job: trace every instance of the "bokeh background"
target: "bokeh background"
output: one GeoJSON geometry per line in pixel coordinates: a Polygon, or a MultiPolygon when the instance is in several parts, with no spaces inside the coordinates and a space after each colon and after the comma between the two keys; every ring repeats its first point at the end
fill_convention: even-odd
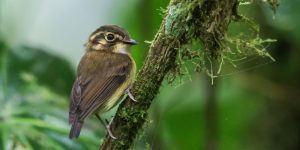
{"type": "MultiPolygon", "coordinates": [[[[133,55],[140,69],[149,47],[146,41],[151,41],[161,22],[163,11],[168,4],[168,0],[130,0],[126,1],[116,0],[91,0],[87,1],[79,0],[29,0],[25,1],[15,0],[0,0],[0,150],[8,150],[53,149],[57,150],[74,149],[80,150],[91,149],[97,149],[106,132],[95,117],[91,116],[87,121],[78,140],[68,140],[69,127],[67,115],[70,90],[75,76],[75,69],[81,57],[84,53],[84,44],[90,33],[100,26],[106,24],[116,24],[126,28],[134,39],[140,41],[139,45],[133,47],[133,55]]],[[[300,150],[300,58],[300,15],[300,0],[281,0],[275,15],[268,5],[258,2],[240,7],[240,12],[256,21],[261,26],[261,37],[266,38],[277,39],[277,42],[267,45],[268,52],[275,58],[276,62],[269,61],[257,56],[253,57],[245,62],[238,62],[239,68],[226,72],[214,80],[214,85],[211,85],[211,79],[204,73],[196,73],[187,66],[181,67],[189,74],[182,77],[180,82],[176,82],[171,85],[164,82],[159,94],[151,106],[149,119],[131,149],[156,149],[188,150],[209,149],[234,150],[300,150]]],[[[231,33],[244,32],[237,22],[230,27],[231,33]]],[[[114,115],[116,109],[102,115],[109,119],[114,115]]],[[[223,68],[230,67],[226,63],[223,68]]]]}

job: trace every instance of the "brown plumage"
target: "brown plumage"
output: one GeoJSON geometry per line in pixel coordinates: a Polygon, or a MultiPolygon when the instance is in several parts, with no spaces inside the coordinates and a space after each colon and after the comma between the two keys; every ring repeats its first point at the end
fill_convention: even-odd
{"type": "Polygon", "coordinates": [[[131,84],[134,77],[136,68],[135,63],[130,54],[130,45],[136,44],[135,40],[130,40],[128,32],[117,26],[102,26],[91,35],[87,44],[87,50],[85,54],[82,58],[78,66],[77,73],[77,77],[74,83],[71,94],[69,117],[69,123],[72,124],[71,130],[69,136],[71,138],[78,137],[83,124],[86,117],[94,113],[108,111],[116,105],[125,91],[131,84]],[[111,33],[115,38],[109,37],[111,33]]]}

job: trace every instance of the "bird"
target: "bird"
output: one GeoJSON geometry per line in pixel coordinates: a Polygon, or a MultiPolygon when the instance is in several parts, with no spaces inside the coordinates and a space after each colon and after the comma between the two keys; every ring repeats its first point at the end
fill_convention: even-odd
{"type": "Polygon", "coordinates": [[[136,64],[131,54],[131,46],[137,44],[136,40],[131,39],[127,30],[116,25],[103,25],[96,30],[90,35],[86,44],[85,43],[86,50],[78,65],[77,70],[76,78],[73,85],[70,96],[69,115],[69,123],[71,126],[69,137],[71,139],[79,137],[81,129],[87,117],[94,114],[106,128],[108,133],[111,138],[116,139],[110,128],[111,121],[108,125],[101,118],[98,113],[102,113],[108,111],[121,101],[121,97],[125,94],[129,96],[131,100],[136,101],[130,91],[136,72],[136,64]]]}

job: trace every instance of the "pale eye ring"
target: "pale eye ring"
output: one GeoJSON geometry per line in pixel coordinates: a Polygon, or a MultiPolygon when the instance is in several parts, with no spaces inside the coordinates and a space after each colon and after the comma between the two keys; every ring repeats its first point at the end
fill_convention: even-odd
{"type": "Polygon", "coordinates": [[[109,33],[105,36],[105,39],[109,42],[111,42],[115,40],[117,38],[113,35],[115,34],[109,33]]]}

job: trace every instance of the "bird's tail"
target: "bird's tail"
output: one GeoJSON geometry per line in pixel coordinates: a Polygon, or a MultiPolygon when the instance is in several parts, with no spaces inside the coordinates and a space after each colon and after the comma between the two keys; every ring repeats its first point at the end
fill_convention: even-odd
{"type": "Polygon", "coordinates": [[[83,121],[79,121],[77,118],[73,121],[72,126],[69,134],[69,138],[71,139],[75,138],[79,138],[78,137],[80,134],[81,129],[83,125],[83,121]]]}

